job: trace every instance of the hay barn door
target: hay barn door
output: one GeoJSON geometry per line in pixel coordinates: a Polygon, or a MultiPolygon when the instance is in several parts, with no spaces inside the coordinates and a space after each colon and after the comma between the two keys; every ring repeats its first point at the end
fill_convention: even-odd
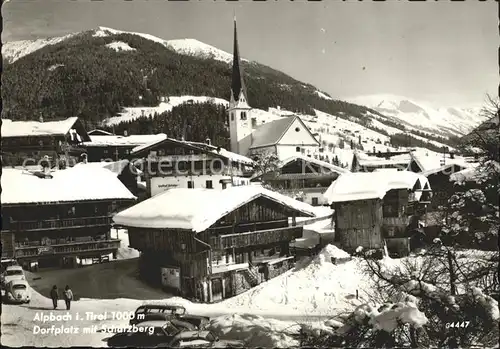
{"type": "Polygon", "coordinates": [[[223,290],[222,279],[220,278],[216,278],[218,279],[213,279],[211,280],[212,284],[212,301],[218,301],[223,299],[223,290]]]}

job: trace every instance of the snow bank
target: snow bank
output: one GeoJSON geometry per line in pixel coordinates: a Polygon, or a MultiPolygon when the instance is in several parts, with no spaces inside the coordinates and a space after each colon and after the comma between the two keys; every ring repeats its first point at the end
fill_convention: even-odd
{"type": "Polygon", "coordinates": [[[238,340],[245,339],[246,345],[248,347],[281,348],[287,348],[296,346],[300,343],[290,335],[296,334],[301,327],[295,323],[271,319],[267,319],[260,316],[247,314],[234,314],[218,317],[210,322],[209,329],[216,333],[222,338],[233,340],[238,340]]]}
{"type": "Polygon", "coordinates": [[[138,258],[140,254],[141,253],[137,250],[129,247],[129,239],[127,230],[123,229],[118,229],[118,237],[121,241],[120,242],[120,246],[117,252],[117,259],[127,259],[138,258]]]}

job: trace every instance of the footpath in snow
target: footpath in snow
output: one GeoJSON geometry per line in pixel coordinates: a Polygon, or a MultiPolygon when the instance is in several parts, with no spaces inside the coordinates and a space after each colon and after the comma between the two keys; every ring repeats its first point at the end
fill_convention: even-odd
{"type": "MultiPolygon", "coordinates": [[[[293,269],[240,295],[215,304],[199,304],[177,297],[165,299],[163,303],[184,305],[188,313],[211,316],[212,320],[209,327],[223,338],[232,339],[249,338],[248,346],[287,347],[297,344],[291,336],[299,330],[298,323],[316,323],[321,317],[323,326],[325,320],[354,309],[362,302],[364,291],[371,287],[364,279],[359,259],[351,258],[347,253],[329,244],[316,258],[302,261],[293,269]],[[336,265],[331,262],[332,257],[345,260],[336,265]],[[356,290],[359,290],[360,300],[355,299],[356,290]]],[[[83,333],[83,329],[95,325],[97,330],[105,326],[114,326],[118,328],[127,325],[129,319],[119,319],[120,315],[132,311],[145,301],[120,298],[108,300],[83,299],[73,302],[71,311],[61,310],[51,311],[51,300],[35,292],[30,305],[5,305],[2,314],[2,344],[13,346],[107,346],[102,340],[111,334],[101,332],[83,333]],[[48,316],[51,312],[58,315],[69,314],[66,320],[42,322],[35,319],[42,313],[48,316]],[[53,326],[71,332],[59,335],[52,333],[34,333],[34,326],[47,329],[53,326]],[[105,316],[104,320],[87,318],[87,313],[105,316]]]]}

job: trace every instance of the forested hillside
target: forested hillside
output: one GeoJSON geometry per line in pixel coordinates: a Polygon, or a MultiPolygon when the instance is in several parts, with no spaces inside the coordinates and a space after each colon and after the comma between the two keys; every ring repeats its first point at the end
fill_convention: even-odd
{"type": "MultiPolygon", "coordinates": [[[[221,61],[200,58],[179,54],[159,43],[140,36],[124,33],[101,37],[93,35],[96,31],[87,31],[74,36],[54,45],[44,47],[5,66],[2,76],[3,117],[19,120],[28,119],[38,119],[41,114],[46,120],[76,115],[86,121],[87,127],[95,126],[104,119],[117,114],[122,107],[143,106],[153,106],[158,104],[161,96],[199,95],[228,99],[231,73],[231,66],[221,61]],[[117,51],[107,46],[115,42],[127,43],[132,49],[117,51]]],[[[313,114],[312,107],[333,114],[341,112],[345,115],[362,119],[368,108],[341,101],[331,100],[320,97],[315,87],[298,81],[278,71],[254,62],[243,62],[249,101],[253,107],[264,109],[279,106],[292,111],[313,114]]]]}

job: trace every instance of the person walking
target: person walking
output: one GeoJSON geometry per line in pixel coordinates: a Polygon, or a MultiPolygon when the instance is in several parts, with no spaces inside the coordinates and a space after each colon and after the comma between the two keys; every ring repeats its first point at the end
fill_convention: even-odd
{"type": "Polygon", "coordinates": [[[58,293],[58,289],[56,285],[54,285],[50,293],[50,296],[52,300],[53,303],[54,311],[57,307],[57,305],[59,297],[58,293]]]}
{"type": "Polygon", "coordinates": [[[70,309],[71,302],[73,298],[73,294],[72,291],[68,285],[66,285],[64,293],[64,298],[66,305],[67,310],[71,310],[70,309]]]}

